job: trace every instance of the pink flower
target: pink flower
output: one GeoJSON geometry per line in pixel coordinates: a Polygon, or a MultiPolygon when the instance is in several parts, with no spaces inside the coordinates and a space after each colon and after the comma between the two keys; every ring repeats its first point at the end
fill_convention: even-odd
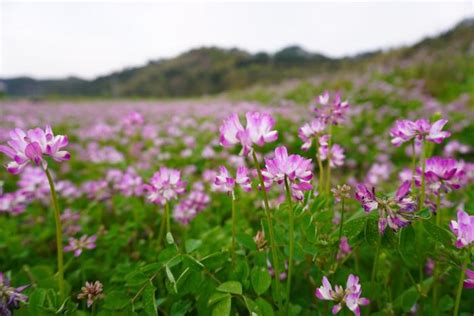
{"type": "Polygon", "coordinates": [[[279,184],[283,184],[285,180],[285,176],[289,180],[292,197],[298,200],[303,200],[303,191],[308,191],[312,189],[312,186],[310,182],[312,178],[311,165],[311,159],[305,159],[301,156],[293,154],[289,156],[286,147],[281,146],[275,149],[275,157],[272,159],[265,159],[266,169],[262,170],[262,174],[266,184],[266,188],[270,186],[272,182],[276,182],[279,184]]]}
{"type": "Polygon", "coordinates": [[[330,167],[333,168],[337,166],[343,166],[345,157],[344,153],[344,149],[340,145],[334,144],[329,148],[329,141],[330,135],[324,135],[319,138],[319,155],[321,160],[323,161],[327,160],[329,155],[330,167]]]}
{"type": "Polygon", "coordinates": [[[404,120],[400,120],[396,121],[394,127],[390,130],[390,135],[392,138],[392,144],[398,147],[403,143],[411,140],[415,138],[419,141],[425,139],[431,142],[440,144],[443,140],[451,135],[451,133],[446,131],[442,131],[443,127],[445,126],[448,121],[444,119],[439,120],[432,124],[431,124],[425,119],[420,119],[416,121],[404,120]]]}
{"type": "Polygon", "coordinates": [[[339,93],[335,93],[335,94],[332,100],[330,95],[328,91],[325,91],[322,95],[318,96],[315,101],[316,105],[313,105],[313,111],[316,112],[316,117],[324,122],[324,123],[329,124],[337,125],[343,122],[345,117],[344,117],[350,105],[347,101],[342,101],[339,93]]]}
{"type": "Polygon", "coordinates": [[[464,288],[470,289],[474,289],[474,271],[469,269],[466,269],[465,274],[467,278],[465,279],[463,285],[464,283],[464,288]]]}
{"type": "Polygon", "coordinates": [[[366,186],[362,184],[357,185],[357,190],[355,196],[355,198],[359,201],[366,212],[370,212],[374,210],[378,210],[379,216],[379,220],[378,225],[380,234],[383,234],[387,226],[387,225],[394,230],[397,230],[408,225],[411,221],[413,217],[413,213],[416,208],[416,203],[410,195],[410,187],[411,185],[409,181],[406,181],[401,184],[394,197],[376,196],[374,187],[371,192],[366,186]]]}
{"type": "Polygon", "coordinates": [[[70,159],[70,154],[66,151],[59,150],[68,144],[68,140],[67,136],[58,135],[54,136],[50,126],[46,126],[45,131],[39,128],[31,129],[25,132],[19,128],[17,128],[10,132],[10,136],[11,140],[7,142],[9,146],[4,145],[0,145],[0,151],[13,160],[7,166],[7,170],[14,175],[20,173],[29,162],[31,162],[36,165],[41,165],[45,170],[47,167],[47,162],[43,159],[43,155],[47,155],[51,157],[56,161],[60,162],[70,159]]]}
{"type": "Polygon", "coordinates": [[[69,243],[68,245],[64,247],[64,251],[67,252],[74,252],[74,256],[77,257],[81,255],[83,250],[86,249],[92,249],[96,248],[96,246],[95,242],[97,238],[95,235],[90,236],[84,235],[79,239],[73,238],[69,238],[69,243]]]}
{"type": "Polygon", "coordinates": [[[336,257],[337,260],[341,260],[351,253],[352,249],[349,244],[346,236],[342,236],[341,239],[339,246],[339,250],[336,257]]]}
{"type": "Polygon", "coordinates": [[[248,169],[242,166],[238,168],[236,174],[235,180],[230,174],[226,167],[222,166],[219,169],[219,173],[216,175],[214,183],[219,190],[229,193],[233,192],[237,183],[243,190],[247,192],[251,191],[251,181],[248,175],[248,169]]]}
{"type": "MultiPolygon", "coordinates": [[[[433,157],[426,160],[425,175],[426,182],[431,190],[438,194],[440,190],[446,190],[446,191],[459,189],[465,175],[463,168],[456,160],[449,158],[437,157],[433,157]]],[[[416,178],[416,184],[420,186],[422,170],[421,168],[417,168],[417,173],[420,177],[416,178]]]]}
{"type": "Polygon", "coordinates": [[[328,300],[335,301],[337,304],[333,306],[332,311],[333,314],[337,314],[345,305],[350,310],[357,316],[361,315],[360,314],[360,306],[368,305],[370,302],[367,298],[361,297],[362,290],[359,282],[359,278],[351,274],[348,278],[346,284],[346,289],[339,285],[335,286],[334,291],[332,286],[326,276],[324,276],[322,282],[322,286],[316,289],[315,294],[316,297],[321,300],[328,300]]]}
{"type": "Polygon", "coordinates": [[[161,167],[159,171],[154,174],[150,180],[150,184],[146,185],[146,189],[148,192],[147,199],[153,203],[161,204],[163,205],[172,199],[176,199],[178,195],[185,193],[186,183],[181,180],[180,171],[174,169],[170,169],[165,167],[161,167]]]}
{"type": "Polygon", "coordinates": [[[235,113],[224,120],[220,128],[220,144],[224,147],[228,148],[240,143],[242,146],[241,154],[246,155],[251,151],[254,145],[262,146],[266,143],[275,141],[278,137],[278,132],[272,129],[275,124],[273,117],[269,113],[251,112],[247,112],[246,114],[247,124],[245,129],[240,122],[239,117],[235,113]]]}
{"type": "Polygon", "coordinates": [[[327,125],[325,124],[323,120],[317,119],[315,119],[309,123],[304,124],[298,131],[299,138],[304,142],[304,143],[301,148],[301,149],[305,151],[309,149],[312,143],[313,138],[319,137],[324,130],[325,130],[327,125]]]}
{"type": "Polygon", "coordinates": [[[450,228],[452,232],[456,235],[457,239],[455,244],[457,248],[462,248],[470,245],[474,243],[474,216],[470,216],[469,214],[462,210],[458,210],[457,215],[457,221],[452,220],[450,224],[450,228]]]}

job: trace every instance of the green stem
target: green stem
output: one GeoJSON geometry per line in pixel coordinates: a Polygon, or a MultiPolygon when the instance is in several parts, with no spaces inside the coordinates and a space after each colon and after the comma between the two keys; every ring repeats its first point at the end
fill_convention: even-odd
{"type": "Polygon", "coordinates": [[[372,293],[375,293],[375,281],[377,273],[378,267],[379,257],[380,253],[381,243],[382,236],[380,234],[379,236],[376,251],[374,258],[373,267],[371,275],[371,289],[372,293]]]}
{"type": "Polygon", "coordinates": [[[329,134],[328,146],[327,161],[327,170],[326,189],[326,193],[328,196],[330,192],[331,178],[331,168],[330,163],[331,157],[332,137],[332,125],[330,122],[328,134],[329,134]]]}
{"type": "Polygon", "coordinates": [[[422,210],[424,205],[425,197],[425,171],[426,167],[425,154],[425,143],[424,138],[422,141],[421,158],[420,157],[422,168],[421,187],[420,199],[419,206],[419,210],[422,210]]]}
{"type": "Polygon", "coordinates": [[[437,198],[436,201],[436,225],[439,227],[441,224],[441,213],[440,206],[441,192],[438,192],[437,198]]]}
{"type": "Polygon", "coordinates": [[[321,195],[322,192],[323,184],[324,178],[323,180],[324,172],[323,165],[320,157],[319,150],[319,139],[320,138],[316,137],[316,155],[319,171],[319,177],[318,190],[321,195]]]}
{"type": "Polygon", "coordinates": [[[459,308],[461,297],[462,292],[463,288],[463,283],[465,275],[465,271],[467,266],[467,261],[468,263],[469,256],[466,256],[466,259],[465,259],[461,268],[458,285],[457,290],[457,292],[455,302],[454,312],[453,315],[456,316],[457,316],[459,312],[459,308]]]}
{"type": "Polygon", "coordinates": [[[163,241],[166,219],[166,210],[167,209],[163,210],[163,214],[161,218],[160,228],[158,236],[158,246],[160,247],[162,245],[162,241],[163,241]]]}
{"type": "Polygon", "coordinates": [[[169,233],[170,233],[171,229],[170,228],[170,212],[169,203],[166,203],[165,206],[166,222],[166,232],[169,233]]]}
{"type": "Polygon", "coordinates": [[[412,145],[412,179],[411,183],[412,191],[413,193],[415,189],[415,183],[416,165],[416,155],[415,140],[413,140],[412,145]]]}
{"type": "Polygon", "coordinates": [[[57,197],[53,180],[50,173],[48,169],[46,169],[45,172],[48,179],[49,184],[51,193],[51,198],[54,209],[54,215],[56,227],[56,238],[57,254],[58,276],[58,283],[61,300],[65,300],[64,283],[64,269],[63,256],[62,233],[62,227],[60,217],[60,212],[57,197]]]}
{"type": "Polygon", "coordinates": [[[232,257],[232,266],[236,265],[235,264],[235,260],[236,238],[236,219],[235,200],[236,200],[234,191],[232,191],[232,201],[231,199],[232,207],[232,243],[231,247],[232,257]]]}
{"type": "Polygon", "coordinates": [[[294,261],[294,221],[293,206],[290,188],[287,176],[285,176],[285,181],[286,195],[289,206],[288,210],[289,212],[289,236],[288,234],[289,242],[289,265],[288,269],[287,290],[286,311],[288,314],[289,302],[290,304],[291,283],[294,261]]]}
{"type": "Polygon", "coordinates": [[[344,216],[344,198],[341,198],[341,215],[340,222],[339,233],[339,237],[338,248],[341,242],[343,228],[344,216]]]}
{"type": "MultiPolygon", "coordinates": [[[[433,315],[438,315],[438,311],[439,289],[439,271],[438,262],[436,262],[436,263],[433,275],[433,282],[434,280],[433,289],[433,295],[432,300],[433,298],[432,307],[433,315]]],[[[440,224],[440,198],[441,196],[439,191],[437,196],[436,203],[436,212],[437,210],[436,219],[436,224],[439,228],[440,224]]]]}
{"type": "Polygon", "coordinates": [[[257,170],[258,175],[261,187],[261,191],[263,196],[266,216],[267,220],[268,228],[270,239],[270,243],[273,261],[273,266],[275,273],[275,277],[276,295],[278,307],[281,307],[281,286],[279,276],[280,275],[278,257],[273,225],[272,216],[269,205],[268,198],[260,166],[257,159],[255,151],[252,151],[252,154],[255,166],[257,170]]]}

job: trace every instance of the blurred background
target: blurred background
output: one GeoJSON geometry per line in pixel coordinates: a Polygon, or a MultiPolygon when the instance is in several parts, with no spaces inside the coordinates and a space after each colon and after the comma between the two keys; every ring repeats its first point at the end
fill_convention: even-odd
{"type": "MultiPolygon", "coordinates": [[[[51,2],[2,0],[0,9],[0,94],[5,98],[191,98],[216,95],[268,102],[295,89],[303,89],[298,95],[305,95],[305,90],[330,79],[339,88],[356,77],[389,69],[404,71],[409,67],[411,77],[424,80],[429,93],[443,97],[452,93],[448,89],[474,91],[473,67],[474,37],[474,1],[419,2],[246,2],[199,2],[105,1],[51,2]]],[[[451,91],[456,97],[460,91],[451,91]]]]}

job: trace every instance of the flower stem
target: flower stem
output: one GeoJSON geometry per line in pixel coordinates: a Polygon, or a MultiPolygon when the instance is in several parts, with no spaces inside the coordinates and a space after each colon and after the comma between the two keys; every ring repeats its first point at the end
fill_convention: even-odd
{"type": "Polygon", "coordinates": [[[425,143],[424,138],[422,141],[421,158],[420,157],[422,168],[421,187],[420,199],[419,204],[419,210],[422,210],[424,205],[425,197],[425,171],[426,167],[425,154],[425,143]]]}
{"type": "Polygon", "coordinates": [[[231,247],[232,259],[232,267],[233,265],[234,267],[236,258],[235,260],[236,238],[236,219],[235,200],[236,200],[234,191],[232,191],[231,204],[232,202],[232,243],[231,247]]]}
{"type": "Polygon", "coordinates": [[[343,228],[344,216],[344,199],[345,198],[341,197],[341,216],[340,220],[339,235],[339,239],[338,246],[340,245],[341,241],[343,228]]]}
{"type": "Polygon", "coordinates": [[[437,198],[436,201],[436,225],[439,227],[441,224],[441,212],[440,208],[441,192],[438,192],[437,198]]]}
{"type": "Polygon", "coordinates": [[[416,155],[415,140],[413,140],[412,145],[412,179],[411,184],[412,192],[414,192],[415,188],[415,182],[416,164],[416,155]]]}
{"type": "Polygon", "coordinates": [[[331,178],[331,168],[330,164],[331,158],[332,136],[332,124],[330,124],[328,133],[329,135],[328,145],[327,162],[327,170],[326,189],[326,193],[328,196],[330,192],[331,178]]]}
{"type": "Polygon", "coordinates": [[[164,234],[166,219],[166,210],[164,210],[161,219],[160,228],[158,236],[158,247],[160,247],[162,243],[164,234]]]}
{"type": "MultiPolygon", "coordinates": [[[[434,283],[433,288],[433,300],[432,305],[433,315],[438,315],[438,310],[439,288],[439,279],[438,281],[439,275],[438,276],[439,272],[438,262],[436,262],[436,263],[433,275],[433,279],[434,283]]],[[[439,228],[440,224],[440,193],[439,191],[437,196],[436,203],[436,224],[439,228]]]]}
{"type": "Polygon", "coordinates": [[[275,277],[276,295],[278,307],[281,307],[281,286],[279,276],[280,275],[276,241],[275,241],[273,224],[272,217],[269,206],[267,193],[265,189],[265,186],[261,170],[255,151],[253,151],[252,154],[255,166],[257,170],[258,175],[261,187],[261,189],[264,201],[265,211],[270,239],[270,243],[273,261],[273,266],[275,273],[275,277]]]}
{"type": "Polygon", "coordinates": [[[287,290],[286,311],[288,314],[289,302],[290,304],[291,283],[294,260],[294,213],[293,206],[290,188],[287,176],[285,176],[285,181],[286,195],[289,206],[288,210],[289,212],[289,232],[288,236],[289,240],[289,265],[288,269],[287,290]]]}
{"type": "Polygon", "coordinates": [[[466,258],[463,263],[460,274],[459,279],[457,290],[457,292],[455,302],[454,312],[453,315],[456,316],[457,316],[459,312],[459,308],[461,297],[462,292],[463,288],[463,283],[468,260],[467,259],[469,259],[469,256],[466,256],[466,258]]]}
{"type": "Polygon", "coordinates": [[[378,240],[376,251],[374,258],[373,267],[371,275],[371,289],[372,293],[375,293],[375,281],[377,273],[381,244],[382,235],[379,235],[378,240]]]}
{"type": "Polygon", "coordinates": [[[166,225],[166,232],[169,233],[170,233],[170,212],[169,203],[165,203],[166,225]]]}
{"type": "Polygon", "coordinates": [[[320,157],[319,150],[319,138],[316,138],[316,155],[319,171],[319,178],[318,189],[319,193],[322,193],[323,183],[324,179],[323,181],[324,171],[322,161],[320,157]]]}
{"type": "Polygon", "coordinates": [[[61,300],[65,300],[64,283],[64,267],[63,256],[62,233],[62,227],[61,223],[59,205],[58,206],[57,195],[55,189],[54,183],[50,173],[48,169],[46,169],[45,172],[48,179],[49,184],[51,193],[51,198],[54,210],[54,215],[56,227],[56,238],[57,254],[58,276],[58,283],[61,300]]]}

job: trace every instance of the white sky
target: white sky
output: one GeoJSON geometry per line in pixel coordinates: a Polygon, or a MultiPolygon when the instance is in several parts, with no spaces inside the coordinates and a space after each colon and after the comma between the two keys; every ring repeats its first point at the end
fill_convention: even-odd
{"type": "Polygon", "coordinates": [[[27,75],[39,78],[73,76],[91,78],[127,67],[145,64],[148,60],[174,56],[189,49],[205,45],[215,45],[226,48],[237,47],[253,52],[262,51],[273,52],[291,44],[298,44],[309,50],[335,57],[376,49],[411,44],[428,35],[434,35],[453,26],[465,17],[474,16],[474,1],[422,2],[305,2],[272,2],[268,1],[223,3],[172,3],[143,1],[108,1],[96,2],[92,0],[76,2],[58,1],[53,2],[0,0],[0,77],[27,75]]]}

